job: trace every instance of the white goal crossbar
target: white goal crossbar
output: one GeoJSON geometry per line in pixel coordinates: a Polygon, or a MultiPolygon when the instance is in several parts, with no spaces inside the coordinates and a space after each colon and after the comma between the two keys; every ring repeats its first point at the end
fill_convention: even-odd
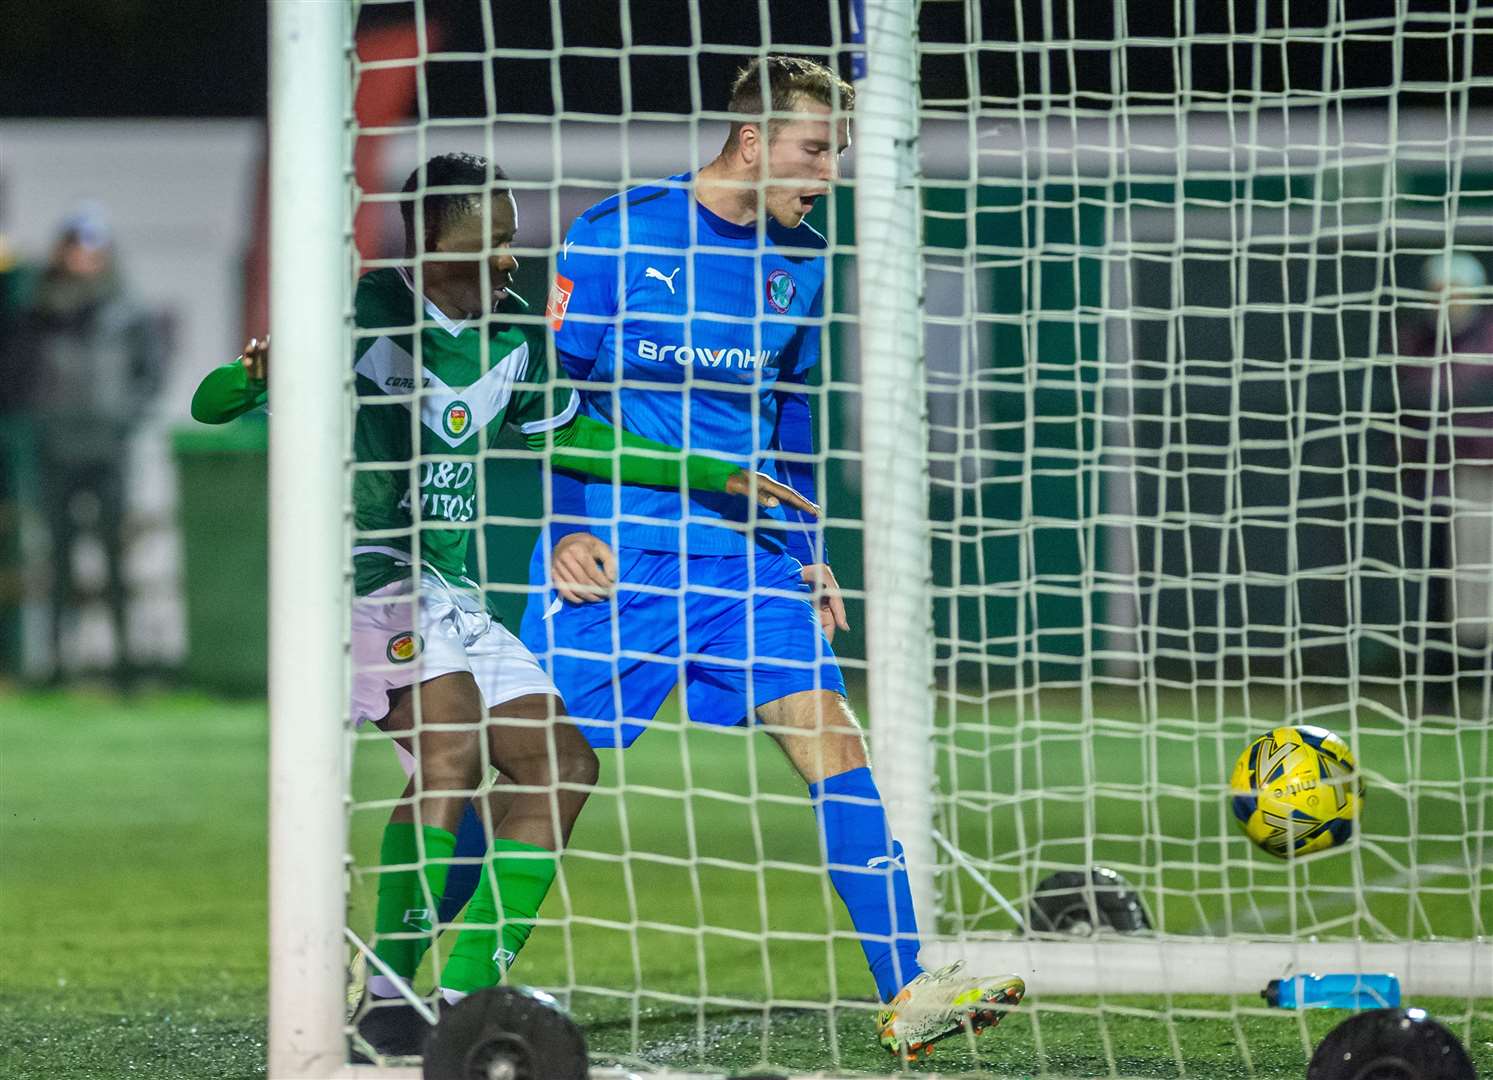
{"type": "Polygon", "coordinates": [[[961,958],[980,970],[1014,971],[1045,995],[1088,994],[1099,985],[1114,993],[1249,994],[1263,989],[1270,980],[1306,972],[1382,972],[1396,975],[1405,994],[1476,998],[1493,995],[1493,945],[1461,942],[1306,942],[1210,939],[1175,936],[1136,938],[1105,937],[1084,941],[985,940],[977,937],[928,943],[923,950],[925,961],[937,964],[961,958]]]}

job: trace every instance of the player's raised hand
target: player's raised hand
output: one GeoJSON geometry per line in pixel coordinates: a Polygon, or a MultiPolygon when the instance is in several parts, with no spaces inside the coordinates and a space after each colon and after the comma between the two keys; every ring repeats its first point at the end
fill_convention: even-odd
{"type": "Polygon", "coordinates": [[[270,338],[267,334],[263,339],[252,337],[244,347],[242,356],[244,369],[249,378],[256,381],[265,381],[267,376],[269,357],[270,338]]]}
{"type": "Polygon", "coordinates": [[[766,508],[775,508],[784,503],[816,518],[820,517],[820,508],[792,487],[781,483],[761,472],[750,472],[741,468],[727,480],[725,488],[727,493],[755,497],[758,504],[766,508]]]}
{"type": "Polygon", "coordinates": [[[827,563],[816,563],[804,567],[801,573],[801,579],[813,587],[816,607],[826,638],[832,642],[836,630],[850,630],[845,607],[839,584],[827,563]]]}
{"type": "Polygon", "coordinates": [[[617,569],[616,557],[610,546],[590,533],[569,533],[555,545],[551,559],[551,578],[557,594],[568,603],[581,604],[603,599],[610,595],[615,584],[617,569]]]}

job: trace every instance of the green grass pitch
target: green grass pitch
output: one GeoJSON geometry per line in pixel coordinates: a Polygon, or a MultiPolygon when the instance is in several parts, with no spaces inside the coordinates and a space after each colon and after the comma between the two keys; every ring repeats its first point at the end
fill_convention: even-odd
{"type": "MultiPolygon", "coordinates": [[[[205,1078],[263,1076],[265,997],[265,717],[262,705],[171,694],[135,700],[72,694],[0,696],[0,1076],[19,1078],[205,1078]]],[[[584,816],[545,918],[570,921],[539,928],[521,962],[521,979],[568,993],[598,1055],[680,1068],[744,1071],[763,1063],[798,1070],[894,1072],[869,1035],[869,983],[854,942],[812,940],[844,922],[817,869],[811,816],[799,785],[764,736],[662,725],[621,760],[604,754],[603,786],[584,816]],[[645,990],[638,1004],[585,989],[637,984],[645,990]],[[829,1016],[814,1006],[834,996],[860,1003],[829,1016]],[[722,792],[680,797],[681,782],[722,792]],[[772,999],[775,1009],[743,1009],[734,1002],[772,999]],[[726,863],[762,864],[760,876],[726,863]]],[[[1271,929],[1287,890],[1309,898],[1311,919],[1329,926],[1351,911],[1342,859],[1287,871],[1251,854],[1225,817],[1181,796],[1190,782],[1212,783],[1244,730],[1188,739],[1181,723],[1139,740],[1122,722],[1083,730],[1072,705],[1057,698],[1043,713],[965,715],[960,738],[939,757],[942,775],[1007,797],[962,805],[955,820],[961,846],[991,863],[991,880],[1012,893],[1021,887],[1002,842],[1040,863],[1062,864],[1085,817],[1082,802],[1036,796],[1038,789],[1061,793],[1090,752],[1103,785],[1124,774],[1142,775],[1161,812],[1146,820],[1140,801],[1101,787],[1096,831],[1107,858],[1124,865],[1169,929],[1271,929]],[[1174,865],[1164,874],[1145,873],[1158,854],[1174,865]]],[[[943,1046],[929,1064],[940,1072],[999,1076],[1300,1077],[1313,1044],[1340,1016],[1262,1012],[1250,998],[1106,996],[1102,999],[1040,998],[974,1047],[943,1046]]],[[[1467,822],[1484,829],[1493,807],[1438,796],[1411,802],[1401,788],[1408,758],[1402,745],[1366,729],[1354,745],[1372,778],[1369,804],[1380,841],[1362,854],[1365,876],[1390,879],[1403,863],[1468,866],[1467,822]]],[[[1410,904],[1403,886],[1368,892],[1369,916],[1395,933],[1424,929],[1455,938],[1489,922],[1465,890],[1424,891],[1410,904]]],[[[1483,1073],[1493,1072],[1493,1002],[1421,1001],[1459,1033],[1483,1073]]],[[[1422,780],[1486,775],[1486,733],[1451,732],[1422,757],[1422,780]]],[[[364,799],[387,797],[398,784],[391,754],[373,741],[360,747],[355,791],[364,799]]],[[[371,807],[354,815],[353,849],[366,860],[383,813],[371,807]]],[[[355,876],[354,923],[365,922],[371,878],[355,876]]],[[[979,892],[966,882],[958,892],[971,917],[983,917],[979,892]]],[[[1483,904],[1493,888],[1483,867],[1483,904]]]]}

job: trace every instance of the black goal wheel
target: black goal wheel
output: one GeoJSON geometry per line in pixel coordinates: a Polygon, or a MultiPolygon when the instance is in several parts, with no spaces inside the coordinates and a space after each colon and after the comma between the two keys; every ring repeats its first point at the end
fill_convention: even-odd
{"type": "Polygon", "coordinates": [[[1120,933],[1135,933],[1151,929],[1151,922],[1138,894],[1131,884],[1113,869],[1095,865],[1089,872],[1065,871],[1052,874],[1042,880],[1031,898],[1029,908],[1029,927],[1040,932],[1069,934],[1075,936],[1090,936],[1102,929],[1120,933]]]}
{"type": "Polygon", "coordinates": [[[589,1067],[584,1037],[580,1029],[549,995],[526,989],[499,987],[480,990],[443,1012],[425,1047],[423,1070],[424,1080],[585,1080],[589,1067]]]}
{"type": "Polygon", "coordinates": [[[1476,1073],[1468,1053],[1455,1036],[1420,1009],[1373,1009],[1350,1017],[1331,1031],[1318,1046],[1307,1068],[1307,1080],[1476,1080],[1476,1073]]]}

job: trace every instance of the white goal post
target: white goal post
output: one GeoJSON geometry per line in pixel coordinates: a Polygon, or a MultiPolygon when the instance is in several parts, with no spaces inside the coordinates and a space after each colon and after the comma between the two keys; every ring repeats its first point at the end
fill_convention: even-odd
{"type": "MultiPolygon", "coordinates": [[[[906,855],[927,967],[954,961],[1026,978],[1031,1013],[1107,1018],[1106,995],[1157,995],[1151,1019],[1273,1017],[1253,997],[1269,980],[1299,972],[1394,972],[1408,996],[1465,1000],[1467,1016],[1493,1022],[1493,771],[1488,723],[1453,698],[1447,715],[1422,715],[1426,693],[1441,687],[1419,652],[1454,629],[1432,599],[1457,576],[1429,555],[1435,494],[1416,499],[1386,447],[1427,418],[1402,401],[1400,322],[1434,306],[1418,276],[1425,256],[1463,250],[1493,268],[1493,113],[1467,104],[1493,81],[1471,70],[1436,87],[1446,108],[1402,108],[1390,92],[1355,111],[1329,93],[1246,89],[1226,103],[1182,88],[1169,106],[1133,103],[1119,78],[1101,105],[1073,106],[1044,83],[1020,103],[982,95],[977,72],[952,98],[929,101],[920,74],[951,57],[977,71],[983,53],[1041,66],[1074,61],[1085,41],[983,39],[978,0],[947,0],[964,14],[966,41],[923,41],[911,0],[864,0],[865,76],[857,82],[851,169],[829,205],[830,272],[846,282],[825,319],[818,470],[840,558],[860,563],[865,638],[842,656],[891,823],[906,855]],[[1364,820],[1348,847],[1290,863],[1268,860],[1237,832],[1227,802],[1229,766],[1251,738],[1281,724],[1332,726],[1353,746],[1369,786],[1364,820]],[[1101,865],[1121,871],[1149,911],[1152,927],[1137,934],[1044,932],[1031,925],[1031,895],[1050,874],[1101,865]],[[1172,1005],[1173,994],[1229,998],[1223,1006],[1172,1005]]],[[[390,208],[405,174],[430,155],[456,149],[490,155],[507,168],[523,222],[522,259],[551,262],[575,213],[609,194],[707,161],[724,120],[631,109],[612,115],[486,116],[469,125],[427,118],[380,132],[390,161],[384,189],[359,193],[353,180],[355,24],[356,0],[270,0],[271,380],[269,1077],[418,1076],[419,1070],[347,1065],[347,933],[370,889],[353,814],[388,811],[391,793],[354,790],[369,737],[348,728],[353,224],[358,198],[390,208]]],[[[678,749],[686,790],[617,764],[583,817],[533,941],[542,986],[633,1039],[591,1075],[620,1078],[656,1064],[641,1032],[653,1009],[687,1013],[701,1041],[710,1009],[750,1017],[766,1048],[774,1009],[829,1015],[824,1068],[838,1068],[836,1012],[870,1013],[867,988],[845,985],[836,966],[854,946],[817,868],[773,850],[775,823],[807,803],[748,768],[740,786],[698,768],[686,721],[649,735],[678,749]],[[761,936],[823,955],[823,987],[800,992],[761,936]],[[700,844],[694,814],[741,816],[740,851],[700,844]],[[712,919],[712,889],[738,890],[765,930],[712,919]],[[825,926],[783,925],[773,889],[826,906],[825,926]],[[685,821],[687,851],[648,849],[652,812],[685,821]],[[691,896],[666,917],[644,910],[650,873],[691,896]],[[676,950],[678,985],[649,982],[650,949],[676,950]],[[597,941],[628,956],[604,977],[588,974],[597,941]]],[[[413,62],[547,63],[556,88],[566,55],[614,59],[667,54],[665,46],[565,49],[560,15],[549,47],[508,47],[488,17],[476,46],[422,43],[413,62]]],[[[1380,36],[1404,48],[1394,26],[1349,17],[1298,39],[1326,49],[1380,36]]],[[[480,524],[512,531],[536,524],[488,493],[480,524]]],[[[832,43],[801,51],[832,63],[854,45],[833,1],[832,43]]],[[[1292,36],[1262,29],[1239,40],[1257,55],[1292,36]]],[[[720,47],[741,62],[773,50],[766,45],[720,47]]],[[[492,593],[522,593],[527,582],[482,580],[492,593]]],[[[668,1059],[668,1077],[717,1076],[668,1059]]]]}
{"type": "Polygon", "coordinates": [[[877,721],[870,726],[871,754],[894,830],[904,844],[919,927],[936,925],[932,788],[932,615],[927,508],[927,412],[922,341],[923,276],[918,251],[920,227],[915,17],[912,4],[873,2],[866,6],[866,74],[859,86],[855,119],[857,246],[878,253],[877,258],[858,260],[859,295],[878,299],[862,307],[859,329],[862,361],[861,413],[863,490],[879,493],[864,504],[867,629],[867,705],[877,721]]]}
{"type": "Polygon", "coordinates": [[[270,2],[271,335],[276,353],[270,377],[275,406],[270,432],[269,707],[270,922],[269,1075],[276,1078],[336,1076],[347,1060],[344,1018],[346,887],[346,741],[340,718],[347,712],[348,526],[345,518],[348,492],[347,376],[351,345],[345,323],[348,298],[350,205],[343,179],[348,161],[348,4],[270,2]]]}

